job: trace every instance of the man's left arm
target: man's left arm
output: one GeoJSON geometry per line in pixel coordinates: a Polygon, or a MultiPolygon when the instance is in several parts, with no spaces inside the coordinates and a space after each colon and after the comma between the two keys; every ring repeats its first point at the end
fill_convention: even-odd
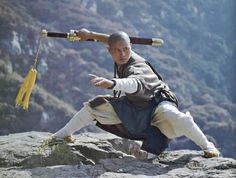
{"type": "Polygon", "coordinates": [[[105,44],[109,43],[108,42],[109,35],[108,34],[100,33],[95,32],[87,30],[88,29],[84,28],[83,29],[76,31],[76,35],[81,39],[79,40],[85,41],[89,39],[94,39],[104,43],[105,44]]]}

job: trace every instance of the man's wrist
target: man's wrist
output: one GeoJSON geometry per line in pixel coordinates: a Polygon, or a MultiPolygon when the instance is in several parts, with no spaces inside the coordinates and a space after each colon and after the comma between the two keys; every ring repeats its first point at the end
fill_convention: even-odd
{"type": "Polygon", "coordinates": [[[112,86],[111,86],[106,89],[113,89],[115,87],[116,83],[116,81],[112,79],[111,81],[113,82],[112,86]]]}

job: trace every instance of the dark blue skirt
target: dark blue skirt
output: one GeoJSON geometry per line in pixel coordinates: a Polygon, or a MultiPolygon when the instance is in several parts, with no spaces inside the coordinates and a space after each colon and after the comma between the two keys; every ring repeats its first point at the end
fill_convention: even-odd
{"type": "Polygon", "coordinates": [[[158,104],[155,100],[150,101],[150,103],[148,107],[142,108],[139,107],[134,104],[130,103],[130,101],[126,98],[128,97],[123,97],[116,100],[112,100],[110,103],[119,117],[122,122],[124,128],[135,138],[141,138],[143,141],[142,149],[152,153],[155,154],[159,154],[163,151],[168,147],[168,143],[169,141],[167,137],[163,134],[160,131],[157,127],[151,126],[151,122],[153,115],[154,112],[158,104]]]}
{"type": "Polygon", "coordinates": [[[139,140],[143,141],[141,148],[142,149],[154,154],[158,155],[162,152],[168,147],[169,139],[163,134],[160,131],[157,127],[151,126],[151,122],[153,114],[159,102],[155,99],[153,99],[148,107],[142,108],[136,106],[128,101],[127,97],[116,98],[112,97],[102,96],[98,96],[90,101],[90,106],[95,107],[108,101],[113,107],[119,118],[122,122],[122,124],[109,125],[105,125],[97,122],[97,126],[120,137],[126,138],[134,140],[139,140]]]}

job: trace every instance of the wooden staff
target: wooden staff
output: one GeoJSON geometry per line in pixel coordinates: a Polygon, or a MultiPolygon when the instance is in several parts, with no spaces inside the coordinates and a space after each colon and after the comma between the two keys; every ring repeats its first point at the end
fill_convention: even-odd
{"type": "MultiPolygon", "coordinates": [[[[78,31],[74,30],[71,30],[70,33],[54,32],[49,32],[46,30],[42,30],[42,36],[46,38],[46,37],[50,37],[65,38],[69,40],[70,41],[82,41],[78,34],[77,35],[78,31]]],[[[163,45],[164,43],[164,41],[162,39],[158,38],[150,38],[134,37],[130,37],[130,42],[133,44],[147,45],[158,46],[158,47],[163,45]]],[[[90,32],[90,38],[85,40],[86,41],[102,42],[107,43],[107,38],[108,40],[109,35],[100,33],[92,32],[90,32]]]]}

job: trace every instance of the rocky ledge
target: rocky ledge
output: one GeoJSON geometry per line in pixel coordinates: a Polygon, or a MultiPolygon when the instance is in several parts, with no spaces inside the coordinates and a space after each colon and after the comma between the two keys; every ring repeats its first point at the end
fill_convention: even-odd
{"type": "Polygon", "coordinates": [[[75,177],[87,178],[91,177],[110,178],[114,177],[119,178],[134,178],[157,177],[161,178],[178,177],[191,177],[198,178],[213,177],[217,178],[226,177],[236,177],[236,159],[220,157],[208,159],[204,158],[202,152],[198,151],[183,150],[175,151],[166,151],[154,159],[139,159],[136,157],[141,157],[137,151],[140,143],[120,138],[108,133],[85,133],[76,135],[76,142],[72,144],[60,144],[49,147],[45,141],[50,137],[51,133],[39,132],[27,132],[25,133],[12,134],[5,136],[0,136],[0,177],[3,178],[52,178],[77,178],[75,177]]]}

